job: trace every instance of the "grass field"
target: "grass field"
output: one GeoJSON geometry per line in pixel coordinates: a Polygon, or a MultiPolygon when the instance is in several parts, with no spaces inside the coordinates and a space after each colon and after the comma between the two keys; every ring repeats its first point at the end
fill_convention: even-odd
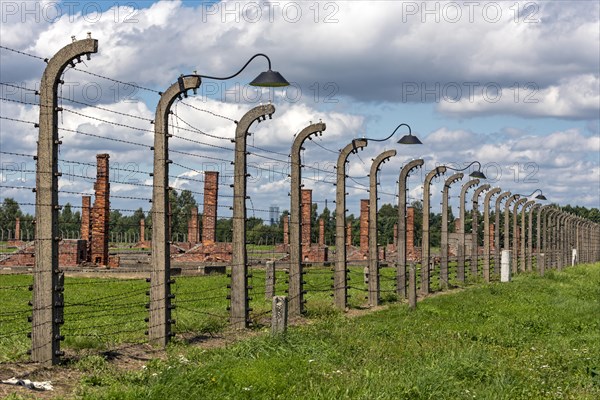
{"type": "MultiPolygon", "coordinates": [[[[166,359],[149,361],[140,369],[123,371],[99,355],[85,356],[69,367],[83,374],[73,393],[78,397],[93,399],[137,398],[142,399],[413,399],[600,399],[600,264],[570,268],[562,272],[548,271],[544,277],[528,274],[516,276],[512,282],[478,285],[455,293],[432,296],[420,302],[416,310],[409,310],[405,304],[391,304],[378,311],[353,318],[329,308],[317,309],[315,298],[311,323],[290,328],[286,335],[273,338],[258,328],[259,334],[224,347],[205,349],[177,340],[168,348],[166,359]]],[[[184,329],[198,329],[195,323],[179,316],[184,329]]],[[[179,292],[191,293],[191,289],[178,278],[179,292]]]]}
{"type": "MultiPolygon", "coordinates": [[[[61,348],[75,352],[87,349],[108,350],[112,347],[126,343],[142,343],[146,341],[147,323],[143,320],[149,315],[145,306],[149,299],[146,294],[150,285],[143,279],[94,278],[66,277],[64,296],[64,324],[61,328],[61,334],[66,336],[61,348]]],[[[220,332],[227,327],[229,318],[227,297],[230,291],[228,287],[230,278],[221,273],[208,276],[195,276],[177,277],[171,291],[176,297],[171,302],[176,306],[171,315],[177,321],[172,330],[177,334],[184,334],[189,339],[193,333],[199,336],[209,335],[220,332]]],[[[3,306],[0,312],[0,362],[27,361],[30,339],[26,336],[31,330],[31,324],[26,320],[31,314],[31,307],[27,304],[32,298],[32,293],[29,289],[33,278],[29,275],[3,275],[0,287],[0,302],[3,306]]],[[[315,318],[335,312],[332,296],[333,273],[332,266],[313,266],[305,268],[304,282],[307,318],[315,318]]],[[[265,298],[265,269],[254,267],[249,269],[250,276],[248,280],[251,314],[255,329],[270,324],[271,300],[265,298]]],[[[350,308],[364,308],[367,302],[367,286],[364,281],[363,266],[348,267],[348,303],[350,308]]],[[[388,267],[380,270],[381,299],[384,303],[397,302],[395,268],[388,267]]],[[[286,295],[288,275],[282,270],[276,270],[276,295],[286,295]]],[[[432,273],[431,284],[432,291],[439,288],[439,270],[432,273]]],[[[421,279],[418,273],[417,286],[421,279]]]]}

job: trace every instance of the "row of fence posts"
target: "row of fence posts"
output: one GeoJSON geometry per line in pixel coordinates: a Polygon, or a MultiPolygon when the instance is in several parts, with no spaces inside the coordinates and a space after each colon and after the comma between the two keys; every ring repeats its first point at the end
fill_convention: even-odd
{"type": "MultiPolygon", "coordinates": [[[[60,333],[64,286],[58,260],[58,209],[58,122],[57,87],[66,68],[80,57],[98,52],[98,41],[90,38],[68,44],[48,61],[40,86],[40,109],[36,188],[35,263],[33,290],[32,336],[32,360],[47,365],[56,364],[61,357],[60,342],[64,338],[60,333]]],[[[148,328],[149,343],[163,347],[173,335],[171,311],[174,307],[172,303],[170,259],[168,219],[169,193],[168,167],[170,163],[168,141],[168,121],[171,105],[179,97],[200,86],[200,75],[182,76],[161,95],[154,121],[154,147],[152,210],[153,231],[148,328]]],[[[251,124],[271,118],[276,109],[272,104],[258,106],[250,110],[236,123],[233,198],[233,217],[230,307],[230,323],[234,328],[243,329],[249,325],[248,262],[246,231],[246,187],[247,181],[246,142],[251,124]]],[[[291,165],[291,203],[289,279],[287,300],[273,296],[273,318],[302,315],[304,310],[303,265],[301,258],[300,214],[301,160],[299,156],[304,140],[315,135],[321,135],[325,128],[324,122],[310,125],[297,135],[292,146],[291,165]]],[[[555,208],[546,209],[542,239],[538,239],[537,248],[549,255],[549,266],[557,265],[560,270],[570,256],[564,253],[571,248],[581,248],[580,259],[585,262],[598,260],[599,225],[567,214],[555,208]]],[[[348,304],[348,263],[345,244],[346,166],[350,155],[367,146],[368,139],[355,139],[340,151],[337,164],[336,199],[336,254],[333,277],[333,294],[335,306],[345,311],[348,304]]],[[[423,165],[423,159],[409,162],[402,170],[399,189],[397,281],[397,293],[401,299],[408,297],[410,306],[416,306],[416,264],[410,261],[407,280],[406,227],[406,178],[413,169],[423,165]]],[[[462,228],[459,242],[458,281],[465,282],[465,230],[462,228]]],[[[370,285],[378,282],[379,270],[376,241],[377,229],[370,239],[375,242],[375,254],[369,254],[368,259],[375,260],[370,269],[370,285]]],[[[430,272],[426,256],[421,279],[421,290],[425,294],[429,292],[430,272]]],[[[377,158],[375,173],[371,173],[371,189],[376,188],[378,167],[392,154],[382,155],[377,158]]],[[[375,285],[369,289],[373,296],[368,299],[371,306],[379,304],[379,288],[375,285]]],[[[461,192],[461,219],[464,228],[464,194],[461,192]]],[[[371,204],[373,216],[377,217],[377,208],[375,200],[371,204]]],[[[439,175],[444,168],[438,167],[431,177],[439,175]]],[[[273,325],[280,326],[279,318],[273,325]]],[[[508,220],[508,209],[504,217],[508,220]]]]}

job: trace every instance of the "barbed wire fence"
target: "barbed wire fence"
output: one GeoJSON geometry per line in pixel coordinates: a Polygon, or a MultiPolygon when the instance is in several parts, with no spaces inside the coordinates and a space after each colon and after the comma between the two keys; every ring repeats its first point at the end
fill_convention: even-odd
{"type": "MultiPolygon", "coordinates": [[[[107,207],[108,211],[130,214],[140,212],[145,216],[158,213],[152,207],[153,171],[128,168],[127,155],[137,149],[152,151],[153,119],[58,95],[60,117],[58,129],[61,135],[58,145],[59,163],[58,209],[73,208],[82,215],[90,209],[81,203],[82,196],[93,196],[92,184],[98,183],[96,174],[101,166],[97,163],[73,159],[67,152],[61,155],[62,143],[76,142],[88,148],[118,149],[119,165],[109,167],[106,182],[110,198],[119,199],[119,207],[107,207]],[[132,133],[128,135],[110,134],[99,128],[104,126],[132,133]],[[77,119],[89,121],[73,129],[70,121],[77,119]],[[126,122],[112,120],[103,113],[125,118],[126,122]]],[[[110,275],[94,271],[93,277],[63,277],[71,265],[78,265],[90,249],[80,230],[72,229],[66,221],[59,222],[59,284],[52,290],[59,291],[55,324],[61,325],[60,334],[52,340],[64,340],[68,350],[93,347],[108,349],[124,343],[140,343],[148,341],[145,335],[150,328],[148,314],[151,283],[147,269],[129,271],[137,277],[110,275]]],[[[228,121],[233,131],[238,122],[233,118],[179,99],[175,104],[169,118],[170,140],[169,152],[175,155],[168,177],[169,189],[185,190],[195,197],[197,206],[204,206],[205,193],[196,187],[205,183],[204,174],[209,166],[234,164],[234,137],[224,137],[196,127],[189,115],[200,112],[210,117],[228,121]]],[[[227,324],[231,314],[231,271],[244,265],[221,261],[225,274],[188,274],[186,268],[178,266],[173,257],[173,270],[180,268],[180,275],[171,280],[170,302],[172,334],[191,339],[220,332],[227,324]]],[[[267,325],[271,310],[269,295],[283,294],[287,291],[291,261],[279,235],[262,235],[256,243],[243,243],[248,257],[247,296],[250,320],[257,326],[267,325]]],[[[11,274],[0,288],[0,298],[7,306],[1,314],[0,345],[8,351],[0,355],[0,359],[23,359],[32,346],[28,335],[40,326],[32,325],[32,292],[37,272],[27,269],[25,274],[11,274]]],[[[303,259],[304,267],[303,282],[309,314],[331,305],[334,291],[332,262],[312,262],[303,259]]],[[[141,233],[139,222],[118,225],[109,221],[105,238],[116,250],[102,260],[110,266],[111,259],[118,263],[122,247],[140,246],[138,252],[146,265],[151,257],[145,242],[152,239],[152,224],[146,225],[147,235],[141,233]],[[109,232],[118,228],[128,228],[125,232],[109,232]]],[[[267,147],[259,146],[253,141],[247,144],[249,164],[258,174],[262,173],[272,182],[288,185],[290,163],[289,154],[267,147]],[[272,168],[273,163],[282,168],[272,168]]],[[[1,188],[10,191],[29,191],[29,202],[20,202],[21,206],[36,207],[35,185],[28,179],[42,172],[26,164],[36,161],[37,154],[2,149],[1,153],[17,160],[18,169],[4,162],[0,171],[3,177],[18,171],[24,179],[2,182],[1,188]]],[[[1,226],[2,260],[16,256],[33,261],[33,240],[41,241],[55,238],[35,238],[32,231],[1,226]],[[25,242],[16,252],[3,243],[11,240],[25,242]]],[[[364,268],[370,260],[369,255],[348,265],[346,283],[350,307],[363,307],[369,290],[364,268]]],[[[40,96],[38,90],[9,82],[0,82],[0,86],[10,87],[17,98],[2,96],[0,100],[30,107],[48,107],[32,99],[40,96]]],[[[305,161],[302,166],[308,173],[303,178],[314,188],[335,187],[331,171],[305,161]]],[[[214,205],[227,213],[233,209],[232,170],[224,168],[218,181],[218,197],[226,202],[214,205]]],[[[394,261],[379,270],[382,296],[391,301],[397,300],[394,261]]],[[[169,243],[173,255],[186,254],[197,242],[182,232],[172,232],[169,243]]],[[[73,65],[64,72],[73,71],[161,95],[158,91],[100,75],[73,65]]],[[[360,181],[368,177],[345,175],[352,183],[345,186],[354,192],[351,199],[368,193],[368,187],[360,181]]],[[[0,119],[19,124],[25,129],[38,130],[39,124],[28,117],[0,115],[0,119]]],[[[255,206],[251,196],[247,196],[246,212],[264,221],[272,210],[255,206]]],[[[330,149],[318,139],[312,141],[321,152],[338,155],[341,151],[330,149]]],[[[569,249],[555,239],[553,252],[562,251],[558,258],[569,249]]],[[[46,61],[38,56],[0,46],[4,50],[46,61]]],[[[193,215],[188,209],[177,216],[188,222],[193,215]]],[[[380,195],[396,200],[398,193],[379,191],[380,195]]],[[[328,204],[324,194],[312,203],[328,204]]],[[[247,230],[251,232],[249,219],[244,221],[247,230]]],[[[233,237],[225,233],[224,244],[233,237]]],[[[260,187],[260,178],[250,183],[260,187]]],[[[20,223],[33,223],[25,217],[20,223]]],[[[587,259],[598,258],[593,252],[587,259]]],[[[418,270],[416,286],[420,286],[418,270]]]]}

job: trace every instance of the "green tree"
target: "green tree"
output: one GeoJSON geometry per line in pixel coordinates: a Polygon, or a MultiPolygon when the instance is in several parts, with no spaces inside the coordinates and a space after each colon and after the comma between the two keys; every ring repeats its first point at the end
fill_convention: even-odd
{"type": "MultiPolygon", "coordinates": [[[[17,201],[12,198],[5,198],[3,202],[0,206],[0,228],[5,232],[4,235],[8,235],[7,231],[11,231],[10,238],[14,237],[15,222],[17,217],[22,218],[23,214],[17,201]]],[[[4,236],[5,240],[8,236],[4,236]]]]}
{"type": "Polygon", "coordinates": [[[379,244],[382,245],[393,243],[394,233],[394,227],[398,221],[398,209],[397,205],[392,206],[391,204],[383,204],[379,210],[378,215],[378,226],[379,244]]]}
{"type": "Polygon", "coordinates": [[[81,226],[81,219],[80,212],[78,211],[74,213],[72,211],[72,207],[70,203],[66,203],[59,215],[59,229],[63,234],[67,238],[73,238],[77,237],[79,231],[81,226]]]}
{"type": "Polygon", "coordinates": [[[324,239],[325,245],[333,245],[335,242],[335,219],[332,215],[330,210],[326,206],[320,215],[318,219],[324,219],[324,227],[325,235],[324,239]]]}

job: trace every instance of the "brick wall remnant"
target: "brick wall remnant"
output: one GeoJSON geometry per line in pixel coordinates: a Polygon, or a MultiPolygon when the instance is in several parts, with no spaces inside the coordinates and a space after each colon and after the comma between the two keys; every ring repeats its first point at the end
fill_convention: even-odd
{"type": "Polygon", "coordinates": [[[96,183],[94,184],[95,196],[94,205],[92,211],[92,219],[91,223],[92,227],[91,254],[91,261],[100,265],[108,265],[109,225],[110,203],[109,164],[109,154],[97,154],[97,170],[96,183]]]}
{"type": "Polygon", "coordinates": [[[204,176],[204,202],[202,226],[202,242],[208,244],[216,242],[216,226],[217,218],[218,196],[218,184],[219,172],[215,171],[205,171],[204,176]]]}
{"type": "Polygon", "coordinates": [[[369,227],[369,199],[361,199],[360,204],[360,251],[364,254],[368,254],[368,249],[369,227]]]}

